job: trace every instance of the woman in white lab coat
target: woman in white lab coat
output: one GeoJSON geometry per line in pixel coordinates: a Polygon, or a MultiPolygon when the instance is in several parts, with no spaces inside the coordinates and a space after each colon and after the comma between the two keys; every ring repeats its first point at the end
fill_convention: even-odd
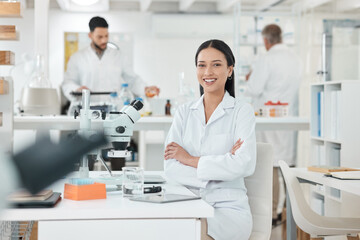
{"type": "Polygon", "coordinates": [[[203,43],[199,48],[195,57],[196,68],[202,96],[196,101],[180,106],[175,115],[174,120],[166,140],[164,169],[167,177],[184,185],[194,192],[215,208],[214,217],[207,219],[208,235],[202,239],[230,240],[234,239],[240,240],[249,238],[252,228],[252,219],[244,182],[244,178],[254,173],[256,162],[255,113],[249,104],[234,98],[234,69],[235,60],[230,48],[223,42],[219,40],[210,40],[203,43]]]}

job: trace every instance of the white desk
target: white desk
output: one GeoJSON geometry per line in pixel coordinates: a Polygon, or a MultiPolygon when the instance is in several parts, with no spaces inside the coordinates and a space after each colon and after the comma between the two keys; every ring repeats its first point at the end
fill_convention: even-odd
{"type": "MultiPolygon", "coordinates": [[[[74,117],[66,116],[14,116],[14,129],[19,130],[32,130],[30,129],[39,130],[47,130],[51,129],[56,130],[78,130],[80,127],[80,118],[74,119],[74,117]]],[[[172,121],[172,117],[142,117],[134,126],[134,130],[162,130],[166,131],[170,128],[172,121]]],[[[98,120],[93,120],[91,124],[94,129],[103,129],[103,120],[97,119],[98,120]]]]}
{"type": "MultiPolygon", "coordinates": [[[[45,240],[50,239],[54,240],[91,239],[146,239],[152,240],[185,239],[195,239],[200,240],[200,229],[201,227],[199,218],[213,217],[213,208],[202,200],[187,201],[164,204],[158,204],[139,202],[135,202],[122,197],[121,192],[109,192],[106,199],[101,200],[75,201],[64,199],[54,208],[44,209],[6,209],[0,218],[3,221],[23,221],[32,220],[39,221],[39,225],[38,234],[39,240],[45,240]]],[[[166,192],[193,195],[189,190],[182,186],[168,183],[164,185],[166,192]]],[[[63,192],[63,184],[65,180],[61,180],[51,188],[55,191],[63,192]]],[[[96,175],[105,172],[91,172],[91,174],[96,175]]]]}
{"type": "MultiPolygon", "coordinates": [[[[80,126],[80,120],[69,116],[14,116],[14,129],[17,130],[78,130],[80,126]]],[[[272,118],[256,117],[256,131],[279,130],[309,130],[310,123],[308,118],[302,117],[273,118],[272,118]]],[[[165,131],[165,137],[170,128],[174,117],[158,116],[153,117],[142,117],[134,126],[134,131],[160,130],[165,131]]],[[[103,120],[92,120],[92,127],[95,129],[103,129],[103,120]]]]}
{"type": "MultiPolygon", "coordinates": [[[[308,182],[311,184],[318,184],[329,187],[335,188],[355,195],[360,196],[360,180],[342,180],[334,178],[324,176],[324,173],[314,172],[309,171],[305,168],[291,168],[291,170],[301,182],[302,181],[308,182]]],[[[286,203],[288,207],[287,214],[287,239],[292,240],[296,240],[296,225],[293,219],[292,212],[290,209],[290,201],[287,195],[287,201],[286,203]]]]}
{"type": "MultiPolygon", "coordinates": [[[[42,129],[47,130],[51,129],[58,130],[79,130],[79,119],[74,119],[73,117],[65,116],[14,116],[14,129],[19,130],[27,130],[32,129],[37,130],[42,129]]],[[[269,130],[309,130],[309,119],[301,117],[275,118],[264,118],[256,117],[256,130],[260,131],[269,130]]],[[[142,117],[134,126],[134,130],[162,130],[167,133],[171,126],[173,118],[171,117],[142,117]]],[[[102,128],[103,120],[96,120],[92,121],[92,128],[102,128]]]]}
{"type": "Polygon", "coordinates": [[[330,177],[325,177],[323,173],[313,172],[309,171],[305,168],[292,168],[292,172],[293,171],[297,177],[297,178],[312,182],[316,184],[320,184],[326,186],[334,188],[348,192],[352,194],[360,196],[360,180],[342,180],[330,177]]]}

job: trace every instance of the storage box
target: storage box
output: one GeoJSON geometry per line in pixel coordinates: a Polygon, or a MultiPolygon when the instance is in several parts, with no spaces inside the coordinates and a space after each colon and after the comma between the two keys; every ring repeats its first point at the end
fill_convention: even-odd
{"type": "Polygon", "coordinates": [[[15,56],[13,52],[9,51],[0,51],[0,65],[14,65],[15,60],[15,56]]]}
{"type": "Polygon", "coordinates": [[[9,86],[8,81],[7,82],[4,78],[0,77],[0,95],[8,94],[9,90],[9,86]]]}
{"type": "Polygon", "coordinates": [[[20,17],[21,15],[21,13],[20,2],[14,2],[0,1],[0,17],[20,17]]]}
{"type": "Polygon", "coordinates": [[[64,191],[64,198],[78,201],[81,200],[105,199],[106,199],[106,188],[105,184],[101,183],[95,183],[93,184],[83,185],[79,185],[65,184],[64,191]]]}
{"type": "Polygon", "coordinates": [[[15,40],[16,38],[16,30],[15,25],[0,25],[0,40],[15,40]]]}

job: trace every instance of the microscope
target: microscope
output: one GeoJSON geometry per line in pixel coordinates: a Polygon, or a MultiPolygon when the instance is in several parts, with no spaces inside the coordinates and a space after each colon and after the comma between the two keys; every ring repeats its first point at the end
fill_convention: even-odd
{"type": "MultiPolygon", "coordinates": [[[[102,163],[111,176],[113,176],[104,159],[119,158],[124,158],[129,156],[132,154],[126,148],[133,134],[133,125],[142,117],[138,111],[142,109],[143,105],[142,101],[136,100],[132,101],[130,105],[126,105],[118,112],[111,112],[107,114],[105,111],[95,110],[90,110],[90,91],[85,88],[82,92],[82,108],[79,113],[77,112],[74,113],[75,118],[80,115],[80,126],[79,135],[85,138],[89,138],[98,132],[91,129],[91,120],[101,118],[103,121],[103,127],[104,135],[111,144],[110,148],[103,149],[97,153],[98,158],[102,163]]],[[[89,178],[88,158],[85,155],[81,160],[80,164],[79,175],[82,178],[89,178]]]]}

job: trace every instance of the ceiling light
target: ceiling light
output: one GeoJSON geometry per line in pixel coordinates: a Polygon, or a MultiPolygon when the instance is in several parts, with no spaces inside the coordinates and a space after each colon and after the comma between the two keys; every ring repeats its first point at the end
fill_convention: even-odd
{"type": "Polygon", "coordinates": [[[72,2],[78,5],[83,6],[89,6],[94,4],[98,2],[100,0],[72,0],[72,2]]]}

